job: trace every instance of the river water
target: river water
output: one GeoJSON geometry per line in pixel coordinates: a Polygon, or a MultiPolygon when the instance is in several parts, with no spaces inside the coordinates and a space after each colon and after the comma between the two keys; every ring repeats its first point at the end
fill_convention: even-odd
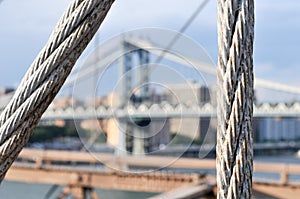
{"type": "MultiPolygon", "coordinates": [[[[29,184],[16,182],[12,182],[4,181],[0,187],[0,199],[17,199],[21,198],[24,199],[43,199],[48,191],[51,187],[51,185],[45,184],[29,184]]],[[[101,199],[145,199],[156,194],[153,193],[128,192],[122,191],[113,191],[103,190],[97,189],[96,191],[101,199]]],[[[287,163],[300,164],[300,158],[298,158],[294,155],[281,155],[279,156],[259,156],[255,158],[256,161],[263,162],[272,162],[287,163]]],[[[59,191],[63,188],[59,187],[56,191],[51,199],[58,195],[59,191]]],[[[263,176],[266,177],[273,177],[271,176],[263,176]]]]}
{"type": "MultiPolygon", "coordinates": [[[[15,182],[11,182],[5,181],[1,184],[0,189],[0,199],[43,199],[51,187],[51,185],[45,184],[30,184],[15,182]]],[[[96,189],[96,191],[101,199],[145,199],[156,194],[153,193],[130,192],[120,191],[111,191],[96,189]]],[[[56,190],[56,191],[51,198],[51,199],[57,197],[62,187],[61,187],[56,190]]]]}

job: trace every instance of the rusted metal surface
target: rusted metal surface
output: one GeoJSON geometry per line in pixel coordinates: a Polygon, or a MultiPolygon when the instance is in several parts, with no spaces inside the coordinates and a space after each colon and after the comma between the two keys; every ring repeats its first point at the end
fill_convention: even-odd
{"type": "MultiPolygon", "coordinates": [[[[184,186],[199,185],[203,183],[215,184],[215,176],[204,176],[197,174],[181,174],[165,171],[141,173],[141,171],[133,171],[133,173],[124,173],[105,167],[106,164],[113,165],[131,166],[140,167],[151,167],[162,168],[166,166],[170,168],[174,168],[215,170],[215,160],[210,160],[183,158],[175,159],[171,157],[147,156],[137,156],[119,157],[112,154],[93,153],[49,150],[38,150],[24,149],[19,156],[19,161],[15,163],[8,173],[6,179],[8,180],[32,183],[45,183],[72,186],[66,189],[69,194],[75,190],[74,186],[78,187],[87,188],[99,187],[104,189],[153,192],[166,192],[184,186]],[[78,163],[84,164],[81,167],[78,163]]],[[[290,179],[290,175],[300,175],[300,167],[296,164],[266,163],[256,162],[254,165],[254,172],[279,174],[282,177],[278,179],[260,179],[254,178],[254,193],[260,195],[272,198],[291,198],[300,192],[300,181],[295,182],[290,179]],[[287,197],[280,197],[285,194],[287,197]]]]}
{"type": "Polygon", "coordinates": [[[207,183],[202,183],[204,184],[196,185],[188,185],[180,187],[177,189],[172,190],[150,198],[148,199],[164,199],[168,198],[177,199],[183,199],[181,198],[188,199],[195,199],[204,196],[209,193],[212,192],[213,192],[215,185],[214,185],[207,183]]]}
{"type": "Polygon", "coordinates": [[[46,168],[37,168],[33,166],[19,166],[13,165],[6,175],[6,180],[15,181],[20,181],[30,183],[43,183],[81,187],[96,187],[104,189],[117,190],[139,191],[150,192],[166,192],[184,185],[206,182],[206,180],[203,176],[196,174],[180,174],[156,172],[152,173],[133,173],[109,172],[93,170],[85,171],[82,169],[78,169],[69,167],[59,168],[52,167],[46,168]]]}
{"type": "Polygon", "coordinates": [[[263,193],[265,196],[260,197],[263,198],[268,198],[273,199],[271,198],[290,199],[294,199],[299,198],[300,194],[300,186],[286,186],[270,184],[258,183],[254,183],[253,186],[254,193],[257,192],[263,193]]]}
{"type": "Polygon", "coordinates": [[[161,168],[165,167],[176,168],[203,169],[215,169],[215,160],[209,159],[203,159],[181,158],[168,157],[156,156],[116,156],[112,154],[97,153],[77,152],[70,151],[48,150],[41,150],[23,149],[20,154],[19,158],[32,160],[36,161],[41,160],[45,161],[68,162],[98,163],[108,164],[123,164],[135,166],[140,166],[157,167],[161,168]]]}

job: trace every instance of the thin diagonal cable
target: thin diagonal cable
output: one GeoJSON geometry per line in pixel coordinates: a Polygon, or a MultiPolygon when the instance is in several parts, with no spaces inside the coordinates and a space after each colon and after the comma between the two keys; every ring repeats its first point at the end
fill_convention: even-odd
{"type": "MultiPolygon", "coordinates": [[[[188,19],[180,29],[178,33],[174,36],[167,46],[163,49],[162,53],[155,59],[154,64],[158,64],[162,61],[164,57],[171,49],[182,35],[188,28],[197,17],[202,11],[208,3],[211,0],[204,0],[196,9],[194,12],[188,19]]],[[[156,65],[152,65],[154,66],[150,68],[148,67],[146,72],[141,79],[137,84],[138,85],[142,84],[147,78],[150,74],[157,66],[156,65]]]]}
{"type": "Polygon", "coordinates": [[[51,197],[52,196],[53,196],[55,192],[59,187],[59,185],[55,184],[53,185],[52,185],[45,195],[44,198],[45,199],[50,199],[51,197]]]}
{"type": "MultiPolygon", "coordinates": [[[[168,51],[175,45],[178,40],[182,35],[189,27],[201,12],[203,10],[210,0],[204,0],[196,9],[183,25],[179,30],[178,32],[172,39],[168,44],[162,51],[162,53],[158,56],[154,62],[155,64],[159,64],[162,60],[168,51]]],[[[147,71],[138,82],[136,85],[139,85],[143,83],[147,78],[150,74],[156,67],[154,64],[152,68],[147,68],[147,71]]]]}
{"type": "MultiPolygon", "coordinates": [[[[165,47],[163,51],[155,61],[156,64],[160,63],[166,54],[175,44],[182,35],[182,33],[184,33],[192,23],[205,7],[210,0],[204,0],[196,9],[193,13],[184,24],[180,29],[178,33],[174,36],[167,46],[165,47]]],[[[142,84],[152,71],[155,69],[154,67],[150,68],[147,69],[147,72],[146,72],[138,83],[137,85],[142,84]]]]}

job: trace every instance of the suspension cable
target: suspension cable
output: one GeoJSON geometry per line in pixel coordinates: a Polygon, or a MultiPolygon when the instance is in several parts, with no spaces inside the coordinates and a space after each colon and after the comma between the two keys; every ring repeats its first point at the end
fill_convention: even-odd
{"type": "Polygon", "coordinates": [[[176,43],[181,37],[184,32],[185,34],[185,32],[192,23],[202,11],[208,3],[211,0],[203,0],[193,13],[183,25],[180,29],[178,33],[177,33],[163,50],[161,54],[158,56],[154,62],[157,65],[152,65],[154,66],[150,68],[148,67],[146,72],[137,84],[138,85],[142,84],[147,78],[150,74],[157,66],[163,59],[168,52],[176,43]]]}
{"type": "Polygon", "coordinates": [[[252,194],[253,153],[253,135],[252,128],[254,91],[253,86],[253,49],[254,27],[254,0],[218,0],[218,44],[219,48],[218,65],[218,109],[217,113],[218,121],[217,144],[216,150],[217,156],[216,160],[218,195],[218,199],[246,199],[251,198],[252,194]]]}
{"type": "Polygon", "coordinates": [[[28,70],[16,91],[13,97],[0,116],[0,182],[4,177],[6,172],[9,168],[30,137],[32,130],[37,124],[42,115],[54,98],[62,86],[77,60],[96,32],[107,14],[114,0],[73,0],[70,4],[63,16],[58,23],[51,36],[48,42],[41,51],[28,70]]]}

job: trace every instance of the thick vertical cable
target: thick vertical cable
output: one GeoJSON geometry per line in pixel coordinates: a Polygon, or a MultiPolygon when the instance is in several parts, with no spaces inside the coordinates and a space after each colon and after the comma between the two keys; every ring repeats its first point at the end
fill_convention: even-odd
{"type": "Polygon", "coordinates": [[[218,124],[217,147],[217,174],[218,198],[238,199],[243,198],[251,198],[252,192],[253,153],[253,139],[252,128],[253,106],[253,57],[254,17],[254,0],[218,0],[218,44],[219,48],[218,67],[218,124]]]}

